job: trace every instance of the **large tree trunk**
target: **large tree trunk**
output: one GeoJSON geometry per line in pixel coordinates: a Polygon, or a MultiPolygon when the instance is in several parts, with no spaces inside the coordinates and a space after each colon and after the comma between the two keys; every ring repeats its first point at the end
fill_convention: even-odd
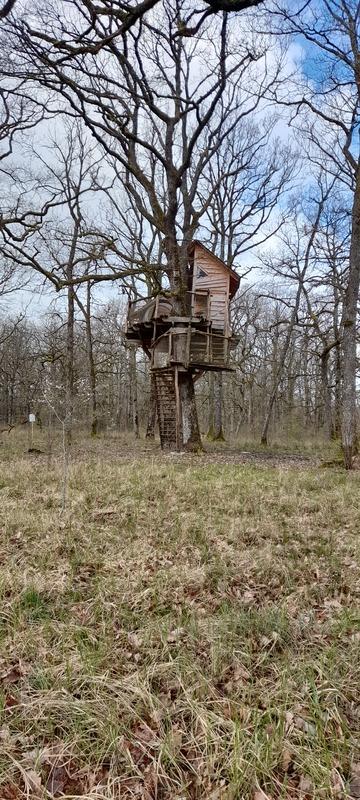
{"type": "Polygon", "coordinates": [[[222,372],[214,373],[210,372],[209,383],[209,417],[208,438],[214,441],[224,441],[225,437],[224,436],[222,420],[223,415],[222,411],[223,407],[223,381],[222,372]]]}
{"type": "MultiPolygon", "coordinates": [[[[170,234],[164,239],[164,246],[167,258],[170,283],[176,302],[175,306],[178,313],[182,316],[188,317],[191,304],[191,299],[188,292],[189,269],[188,244],[186,240],[179,246],[176,240],[175,220],[177,204],[176,190],[173,186],[172,199],[172,205],[173,223],[169,227],[170,234]]],[[[179,394],[177,401],[180,413],[180,418],[178,428],[181,434],[178,446],[180,451],[184,450],[197,452],[202,449],[201,439],[195,397],[193,376],[192,369],[187,369],[178,373],[178,388],[179,394]]],[[[187,362],[185,336],[179,347],[178,359],[184,366],[187,362]]],[[[157,402],[161,402],[160,397],[157,402]]]]}
{"type": "Polygon", "coordinates": [[[181,418],[182,442],[180,442],[180,450],[184,450],[196,452],[202,449],[201,439],[198,421],[197,406],[196,408],[194,385],[192,373],[188,371],[186,372],[179,372],[179,390],[181,409],[181,418]]]}
{"type": "Polygon", "coordinates": [[[360,277],[360,174],[358,170],[356,182],[352,215],[352,230],[350,252],[349,279],[344,301],[343,318],[343,359],[342,372],[343,380],[342,403],[342,444],[345,468],[351,470],[356,449],[356,372],[357,360],[356,356],[357,334],[357,311],[360,277]]]}

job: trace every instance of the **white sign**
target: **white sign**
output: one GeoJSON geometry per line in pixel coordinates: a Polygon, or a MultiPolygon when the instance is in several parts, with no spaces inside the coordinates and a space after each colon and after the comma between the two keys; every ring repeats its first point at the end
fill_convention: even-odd
{"type": "Polygon", "coordinates": [[[30,413],[29,416],[29,422],[31,423],[35,423],[36,421],[36,415],[34,413],[30,413]]]}

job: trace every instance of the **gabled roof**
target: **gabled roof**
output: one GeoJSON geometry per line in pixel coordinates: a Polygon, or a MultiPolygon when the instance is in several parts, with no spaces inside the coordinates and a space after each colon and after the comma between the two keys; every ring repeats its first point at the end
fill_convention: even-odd
{"type": "Polygon", "coordinates": [[[196,247],[200,248],[208,255],[213,259],[218,262],[221,267],[225,269],[230,275],[230,298],[232,298],[238,290],[240,282],[240,277],[235,270],[230,267],[214,253],[206,247],[203,243],[198,240],[193,240],[189,246],[189,253],[191,256],[194,252],[196,247]]]}

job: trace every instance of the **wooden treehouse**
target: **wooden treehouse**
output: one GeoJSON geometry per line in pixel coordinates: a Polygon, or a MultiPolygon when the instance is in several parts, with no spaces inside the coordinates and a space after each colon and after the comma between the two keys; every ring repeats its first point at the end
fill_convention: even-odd
{"type": "Polygon", "coordinates": [[[205,371],[231,371],[230,352],[236,341],[232,333],[230,323],[230,301],[238,290],[240,279],[238,274],[196,240],[189,249],[189,268],[186,316],[180,316],[175,310],[175,299],[164,294],[151,298],[129,301],[126,328],[126,337],[142,346],[151,358],[151,368],[154,378],[161,444],[163,448],[182,449],[184,428],[181,404],[181,386],[182,374],[190,371],[196,380],[205,371]]]}

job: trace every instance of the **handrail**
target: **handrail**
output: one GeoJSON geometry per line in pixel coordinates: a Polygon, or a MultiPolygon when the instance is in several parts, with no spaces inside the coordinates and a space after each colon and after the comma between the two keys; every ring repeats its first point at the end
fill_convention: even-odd
{"type": "MultiPolygon", "coordinates": [[[[128,303],[130,306],[135,305],[142,302],[148,302],[151,300],[156,300],[160,298],[160,297],[167,300],[175,299],[175,294],[169,294],[159,292],[159,293],[155,295],[149,295],[145,297],[140,297],[133,299],[129,298],[128,303]]],[[[185,294],[194,296],[198,295],[203,297],[204,296],[211,296],[211,289],[198,289],[194,291],[192,290],[186,290],[185,294]]],[[[226,298],[228,292],[219,289],[216,292],[217,295],[222,295],[226,298]]]]}
{"type": "MultiPolygon", "coordinates": [[[[211,331],[200,331],[191,327],[190,323],[186,329],[182,329],[172,328],[159,336],[154,344],[158,343],[163,339],[167,339],[167,346],[164,354],[167,359],[168,366],[174,359],[179,361],[177,349],[177,341],[184,336],[186,340],[183,352],[183,356],[180,360],[185,367],[189,367],[193,363],[200,362],[211,365],[227,365],[230,353],[230,341],[231,337],[224,334],[214,333],[211,331]],[[199,338],[202,337],[203,344],[201,346],[200,353],[195,354],[192,350],[192,342],[194,336],[199,344],[199,338]],[[221,343],[222,347],[219,352],[214,351],[215,342],[221,343]]],[[[157,354],[153,344],[152,349],[152,365],[154,364],[157,354]]]]}
{"type": "MultiPolygon", "coordinates": [[[[210,289],[199,289],[193,290],[187,290],[185,294],[189,298],[188,311],[184,313],[191,319],[198,317],[202,317],[209,322],[212,321],[214,305],[217,305],[218,315],[223,321],[224,331],[227,332],[229,326],[227,305],[227,293],[223,290],[216,291],[216,300],[210,289]]],[[[147,297],[143,297],[128,301],[128,308],[127,315],[128,319],[135,316],[137,311],[148,304],[153,303],[154,307],[151,316],[152,320],[170,316],[175,305],[175,295],[159,294],[147,297]],[[162,303],[167,304],[166,313],[159,313],[160,307],[162,303]]]]}

